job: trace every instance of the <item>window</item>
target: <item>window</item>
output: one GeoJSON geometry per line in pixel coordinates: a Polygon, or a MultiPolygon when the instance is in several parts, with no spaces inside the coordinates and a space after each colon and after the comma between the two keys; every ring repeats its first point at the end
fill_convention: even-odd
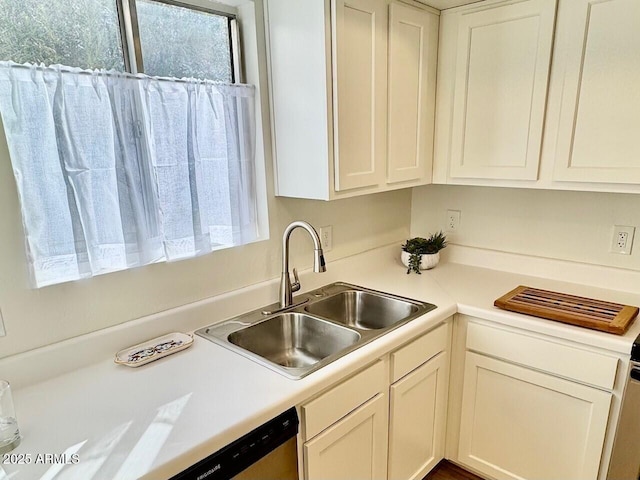
{"type": "Polygon", "coordinates": [[[0,0],[0,112],[18,189],[33,285],[40,287],[162,261],[178,260],[268,238],[265,178],[260,135],[256,135],[256,87],[238,83],[236,22],[228,7],[223,13],[188,8],[166,0],[0,0]],[[36,63],[56,64],[50,68],[36,63]],[[153,76],[139,75],[141,69],[153,76]]]}
{"type": "Polygon", "coordinates": [[[234,33],[235,15],[168,0],[53,0],[45,2],[41,0],[0,0],[0,60],[11,60],[17,63],[43,63],[47,65],[59,64],[87,69],[101,69],[145,73],[153,76],[206,78],[210,80],[230,83],[235,80],[233,50],[237,51],[237,37],[234,33]]]}
{"type": "Polygon", "coordinates": [[[164,76],[205,78],[225,82],[233,82],[231,51],[231,18],[151,0],[135,0],[143,68],[144,72],[150,75],[164,76]]]}
{"type": "Polygon", "coordinates": [[[125,65],[116,1],[92,0],[0,0],[0,60],[11,60],[17,63],[43,63],[47,65],[60,64],[90,69],[100,68],[124,71],[125,65]]]}

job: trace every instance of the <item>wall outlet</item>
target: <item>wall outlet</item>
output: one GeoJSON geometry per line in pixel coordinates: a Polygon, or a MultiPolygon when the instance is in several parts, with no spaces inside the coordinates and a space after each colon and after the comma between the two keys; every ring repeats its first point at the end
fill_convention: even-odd
{"type": "Polygon", "coordinates": [[[616,225],[613,229],[613,232],[611,248],[611,252],[619,254],[630,255],[632,249],[635,227],[631,226],[620,226],[616,225]]]}
{"type": "Polygon", "coordinates": [[[447,210],[446,225],[446,231],[455,231],[459,228],[460,222],[461,211],[457,210],[447,210]]]}
{"type": "Polygon", "coordinates": [[[324,252],[328,252],[332,250],[333,246],[332,230],[332,226],[330,225],[328,226],[320,227],[320,232],[319,232],[323,250],[324,252]]]}

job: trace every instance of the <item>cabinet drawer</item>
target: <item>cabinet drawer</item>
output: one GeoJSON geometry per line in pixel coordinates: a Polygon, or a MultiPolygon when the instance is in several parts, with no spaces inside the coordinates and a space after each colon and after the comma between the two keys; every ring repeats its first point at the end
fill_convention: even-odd
{"type": "Polygon", "coordinates": [[[378,480],[387,478],[388,411],[387,394],[380,393],[313,439],[303,445],[305,472],[304,480],[334,480],[341,479],[378,480]]]}
{"type": "Polygon", "coordinates": [[[613,389],[617,367],[618,358],[522,334],[471,322],[468,326],[467,339],[467,349],[520,364],[568,378],[610,390],[613,389]]]}
{"type": "Polygon", "coordinates": [[[376,363],[308,403],[302,406],[303,436],[306,441],[310,439],[385,389],[386,378],[383,361],[378,361],[376,363]]]}
{"type": "Polygon", "coordinates": [[[391,382],[395,382],[419,366],[439,353],[447,349],[448,343],[448,339],[449,323],[446,323],[410,343],[391,354],[392,375],[391,382]]]}

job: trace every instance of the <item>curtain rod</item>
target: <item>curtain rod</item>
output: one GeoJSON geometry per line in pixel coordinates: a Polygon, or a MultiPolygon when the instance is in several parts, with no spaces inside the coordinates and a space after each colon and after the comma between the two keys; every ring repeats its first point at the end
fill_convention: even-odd
{"type": "Polygon", "coordinates": [[[253,87],[249,84],[237,83],[227,83],[223,82],[197,78],[178,78],[172,77],[152,76],[142,73],[135,74],[128,72],[119,72],[114,70],[82,69],[79,67],[68,67],[63,65],[47,66],[43,64],[39,65],[25,64],[21,64],[11,61],[0,61],[0,67],[4,67],[30,69],[45,71],[50,71],[54,73],[79,74],[90,75],[97,75],[115,77],[124,77],[139,80],[143,80],[150,79],[169,82],[184,83],[203,83],[220,86],[244,86],[253,87]],[[62,67],[58,69],[53,67],[62,67]]]}

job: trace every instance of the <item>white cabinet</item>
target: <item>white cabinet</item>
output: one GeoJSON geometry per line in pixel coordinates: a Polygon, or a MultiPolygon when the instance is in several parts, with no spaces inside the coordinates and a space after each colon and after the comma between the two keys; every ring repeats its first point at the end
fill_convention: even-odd
{"type": "Polygon", "coordinates": [[[433,183],[640,193],[640,143],[636,137],[640,127],[640,92],[636,86],[640,77],[640,2],[633,0],[488,0],[443,12],[440,24],[433,183]]]}
{"type": "Polygon", "coordinates": [[[367,479],[386,479],[387,460],[388,416],[388,363],[381,360],[301,406],[301,417],[302,469],[305,480],[367,479]]]}
{"type": "Polygon", "coordinates": [[[398,184],[402,182],[430,183],[432,174],[435,103],[436,65],[439,21],[438,16],[405,4],[395,2],[390,5],[389,32],[388,89],[388,129],[387,184],[398,184]]]}
{"type": "Polygon", "coordinates": [[[518,2],[502,2],[464,8],[442,20],[442,41],[445,45],[439,65],[439,112],[444,116],[438,119],[441,138],[440,160],[448,164],[448,175],[453,178],[481,178],[523,180],[536,180],[538,176],[556,6],[556,0],[526,0],[518,2]]]}
{"type": "Polygon", "coordinates": [[[332,46],[335,60],[333,64],[334,88],[334,111],[336,116],[334,129],[335,191],[380,185],[384,180],[384,173],[386,141],[387,41],[387,25],[388,21],[386,0],[334,0],[333,5],[333,39],[332,46]]]}
{"type": "Polygon", "coordinates": [[[446,352],[442,352],[434,358],[391,386],[390,391],[390,419],[388,479],[393,480],[422,479],[444,456],[444,442],[448,377],[448,357],[446,352]]]}
{"type": "Polygon", "coordinates": [[[309,480],[337,480],[341,479],[348,480],[358,479],[363,480],[378,480],[386,478],[386,463],[388,403],[386,394],[381,393],[360,407],[309,442],[305,443],[304,448],[305,478],[309,480]]]}
{"type": "Polygon", "coordinates": [[[421,480],[444,456],[444,450],[449,370],[449,357],[447,352],[451,341],[451,323],[447,322],[399,349],[391,354],[391,379],[393,383],[390,388],[389,453],[388,480],[421,480]]]}
{"type": "Polygon", "coordinates": [[[448,351],[451,339],[451,322],[448,321],[392,352],[352,377],[322,393],[301,406],[300,457],[302,461],[300,471],[305,480],[363,479],[382,480],[405,480],[422,479],[444,456],[444,451],[449,369],[448,351]]]}
{"type": "Polygon", "coordinates": [[[541,479],[560,478],[568,480],[597,479],[611,400],[611,393],[494,359],[468,352],[466,361],[460,437],[459,460],[469,466],[496,479],[541,479]]]}
{"type": "Polygon", "coordinates": [[[458,446],[456,460],[474,470],[496,479],[537,479],[556,478],[581,480],[598,479],[613,395],[611,391],[617,374],[618,358],[515,329],[497,327],[469,320],[466,336],[466,346],[463,387],[460,408],[458,446]]]}
{"type": "Polygon", "coordinates": [[[582,182],[640,183],[640,91],[638,84],[640,77],[640,3],[636,0],[575,0],[560,3],[557,28],[558,100],[560,109],[555,157],[554,180],[582,182]]]}
{"type": "Polygon", "coordinates": [[[265,2],[271,102],[273,148],[276,178],[276,195],[283,196],[328,200],[413,186],[430,182],[431,175],[438,23],[438,16],[434,10],[383,0],[269,0],[265,2]]]}
{"type": "Polygon", "coordinates": [[[386,391],[387,379],[383,361],[379,361],[368,368],[324,393],[315,399],[303,405],[301,409],[302,413],[303,439],[309,440],[328,427],[379,393],[386,391]]]}

